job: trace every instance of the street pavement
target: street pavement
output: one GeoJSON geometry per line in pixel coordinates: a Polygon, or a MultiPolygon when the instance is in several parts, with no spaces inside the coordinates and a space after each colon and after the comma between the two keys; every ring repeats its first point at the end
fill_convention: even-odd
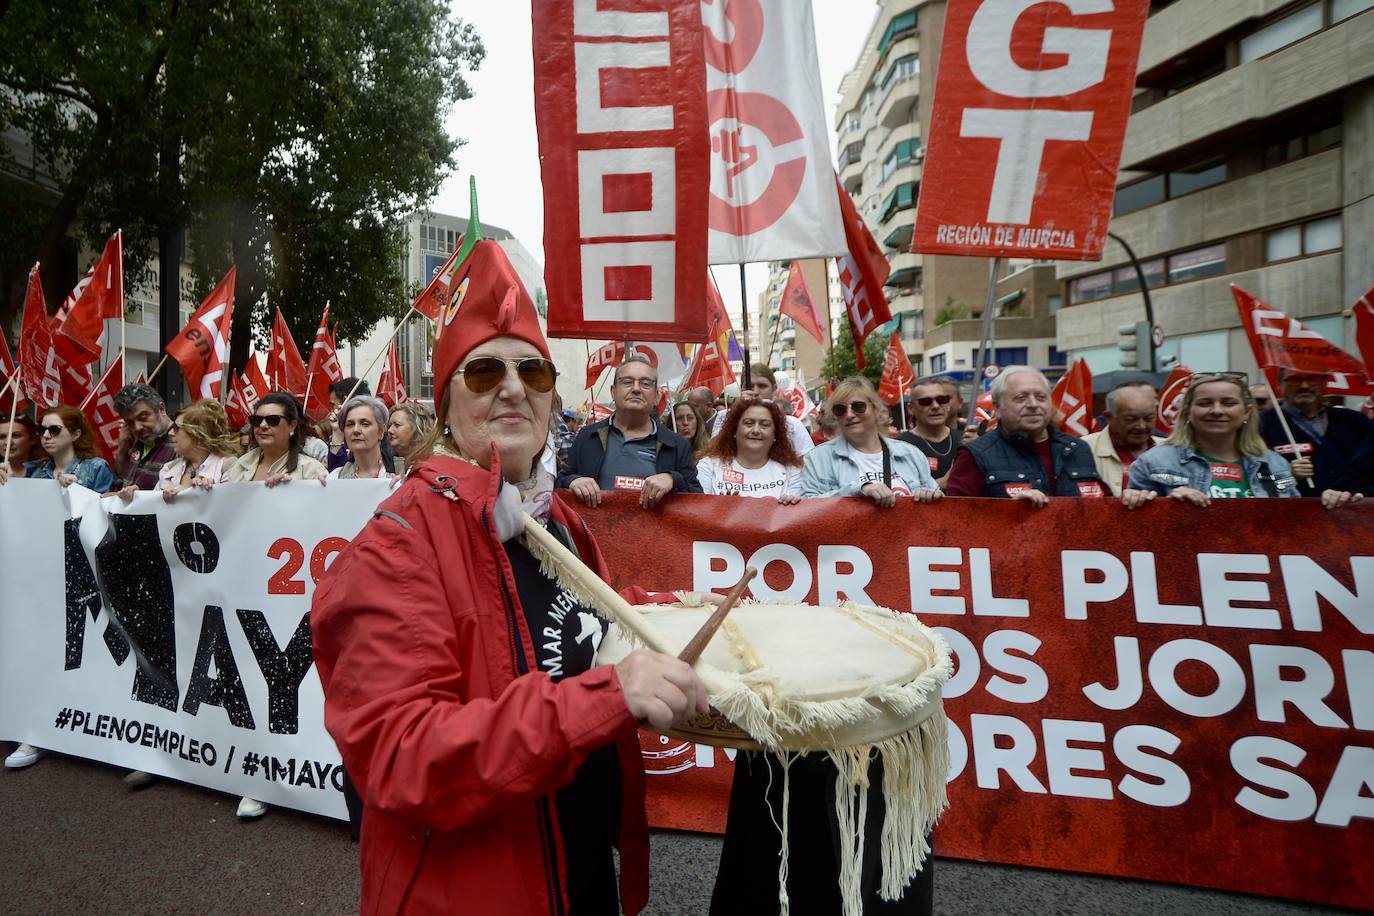
{"type": "MultiPolygon", "coordinates": [[[[235,816],[237,798],[166,780],[139,791],[124,787],[122,770],[72,758],[48,756],[26,770],[0,770],[0,911],[10,914],[153,913],[231,914],[344,913],[356,910],[358,895],[356,851],[342,822],[276,809],[256,822],[240,822],[235,816]]],[[[936,862],[936,911],[951,916],[994,914],[1110,914],[1279,916],[1343,912],[1283,901],[1142,882],[946,860],[936,862]]],[[[707,912],[720,845],[718,837],[656,831],[652,839],[652,895],[649,913],[659,916],[690,916],[707,912]]],[[[0,758],[14,746],[0,741],[0,758]]]]}

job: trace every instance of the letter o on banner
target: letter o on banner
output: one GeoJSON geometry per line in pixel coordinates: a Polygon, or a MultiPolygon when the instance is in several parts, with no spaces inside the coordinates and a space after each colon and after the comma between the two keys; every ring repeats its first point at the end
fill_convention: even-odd
{"type": "Polygon", "coordinates": [[[751,593],[760,601],[804,601],[811,589],[813,580],[811,567],[804,554],[798,548],[785,544],[772,544],[761,548],[752,555],[749,562],[759,573],[750,586],[751,593]],[[766,583],[768,565],[776,561],[786,563],[791,569],[791,584],[784,589],[776,590],[766,583]]]}
{"type": "Polygon", "coordinates": [[[1182,713],[1198,717],[1214,717],[1228,713],[1240,703],[1246,692],[1246,679],[1243,669],[1228,653],[1213,644],[1193,639],[1177,639],[1164,644],[1152,655],[1148,667],[1149,679],[1154,690],[1169,706],[1182,713]],[[1179,665],[1187,661],[1198,661],[1210,667],[1218,680],[1217,688],[1209,694],[1200,696],[1187,692],[1177,681],[1177,670],[1179,665]]]}

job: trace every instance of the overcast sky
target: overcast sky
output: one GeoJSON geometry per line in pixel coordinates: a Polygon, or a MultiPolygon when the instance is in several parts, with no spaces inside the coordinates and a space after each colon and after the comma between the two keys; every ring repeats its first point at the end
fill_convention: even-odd
{"type": "MultiPolygon", "coordinates": [[[[458,153],[458,170],[447,181],[432,206],[435,211],[462,216],[467,214],[468,176],[477,176],[481,219],[510,230],[543,263],[543,208],[533,103],[530,7],[528,0],[450,0],[456,16],[476,26],[488,53],[482,67],[469,78],[475,97],[456,106],[447,124],[450,133],[467,141],[458,153]]],[[[827,124],[832,132],[829,148],[834,151],[833,125],[840,79],[854,65],[879,7],[869,0],[813,0],[821,81],[826,93],[827,124]]],[[[722,264],[714,269],[728,309],[738,316],[738,271],[722,264]]],[[[767,270],[759,266],[749,271],[750,299],[762,287],[767,270]]]]}

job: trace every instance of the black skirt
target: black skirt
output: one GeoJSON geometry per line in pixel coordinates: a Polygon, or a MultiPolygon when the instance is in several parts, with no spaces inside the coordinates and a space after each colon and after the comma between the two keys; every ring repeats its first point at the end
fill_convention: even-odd
{"type": "MultiPolygon", "coordinates": [[[[779,912],[778,877],[781,836],[775,822],[781,825],[784,775],[782,765],[769,754],[746,752],[736,758],[722,854],[710,910],[711,916],[753,916],[779,912]]],[[[839,885],[839,827],[834,813],[836,768],[824,754],[797,756],[790,765],[789,852],[787,887],[791,914],[798,916],[836,916],[843,911],[839,885]]],[[[878,893],[881,881],[880,839],[885,808],[882,792],[882,762],[876,758],[870,766],[870,785],[860,886],[865,916],[926,916],[933,912],[933,857],[927,854],[921,870],[895,902],[882,901],[878,893]]]]}

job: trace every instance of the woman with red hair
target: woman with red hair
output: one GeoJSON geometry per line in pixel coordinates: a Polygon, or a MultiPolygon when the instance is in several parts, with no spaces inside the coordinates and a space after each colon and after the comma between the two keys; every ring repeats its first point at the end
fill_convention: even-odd
{"type": "MultiPolygon", "coordinates": [[[[113,472],[109,465],[99,454],[95,433],[84,415],[77,409],[68,405],[56,405],[44,413],[39,424],[40,440],[45,457],[26,463],[26,476],[37,479],[56,479],[62,487],[75,483],[101,494],[109,492],[114,482],[113,472]]],[[[9,469],[0,465],[0,484],[9,478],[9,469]]]]}
{"type": "Polygon", "coordinates": [[[772,400],[741,400],[729,411],[720,431],[707,448],[697,467],[699,480],[706,494],[776,498],[782,504],[792,504],[801,500],[802,460],[796,453],[788,436],[778,434],[780,430],[786,430],[784,413],[778,403],[772,400]]]}

